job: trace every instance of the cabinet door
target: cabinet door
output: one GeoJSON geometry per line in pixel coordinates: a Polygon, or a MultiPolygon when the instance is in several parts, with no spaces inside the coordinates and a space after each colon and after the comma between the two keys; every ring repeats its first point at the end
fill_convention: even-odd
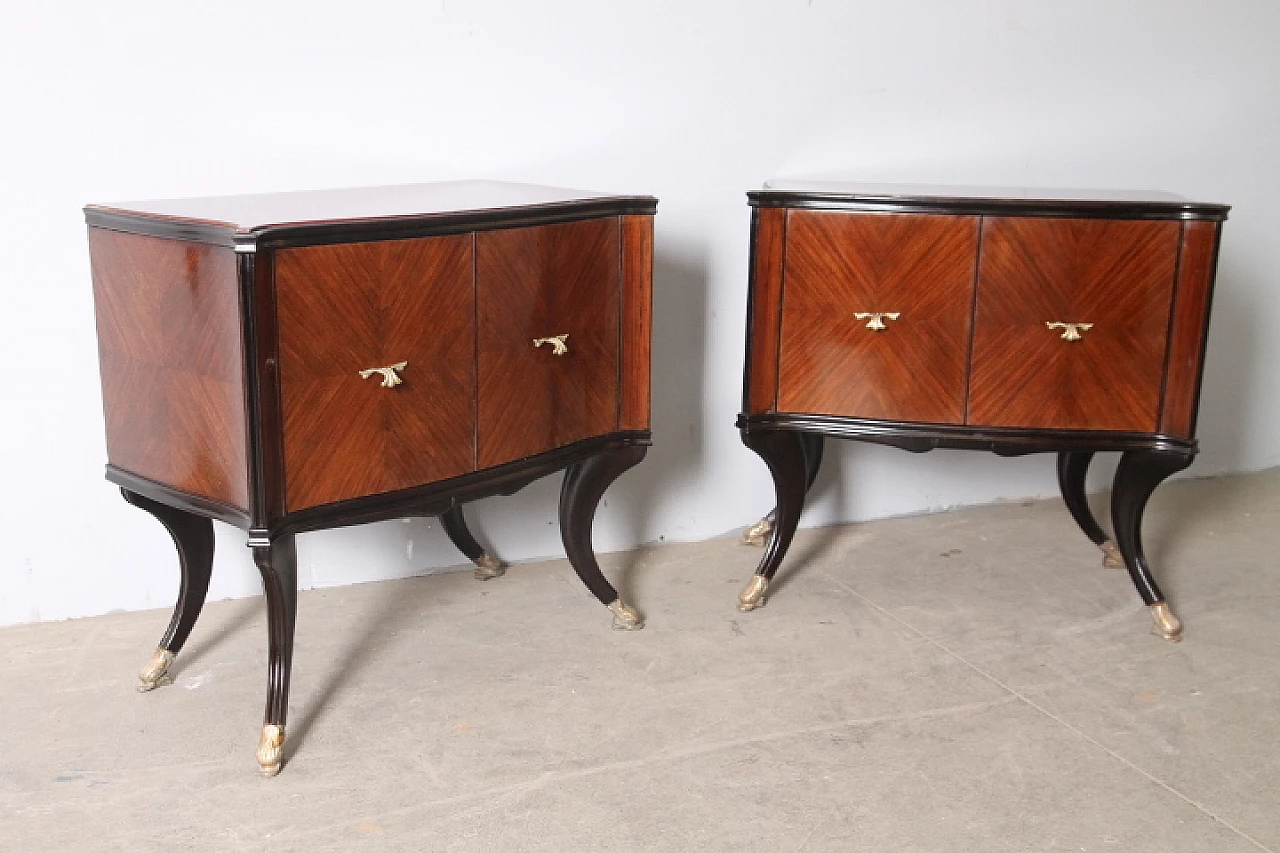
{"type": "Polygon", "coordinates": [[[962,423],[978,229],[977,217],[792,211],[787,224],[779,366],[779,411],[825,414],[898,421],[962,423]]]}
{"type": "Polygon", "coordinates": [[[1158,414],[1180,228],[1177,222],[1005,217],[984,220],[975,325],[968,423],[975,425],[1067,429],[1155,431],[1158,414]]]}
{"type": "Polygon", "coordinates": [[[619,300],[620,263],[618,218],[477,233],[478,411],[478,461],[482,468],[516,460],[616,429],[618,420],[619,300]]]}
{"type": "Polygon", "coordinates": [[[275,262],[286,505],[290,511],[325,503],[416,486],[474,471],[474,304],[472,235],[463,235],[279,250],[275,262]],[[375,369],[405,365],[384,375],[375,369]]]}

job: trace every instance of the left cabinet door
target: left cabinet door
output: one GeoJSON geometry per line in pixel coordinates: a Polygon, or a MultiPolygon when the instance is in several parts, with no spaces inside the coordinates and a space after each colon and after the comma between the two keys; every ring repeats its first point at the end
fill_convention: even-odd
{"type": "Polygon", "coordinates": [[[475,470],[475,349],[473,236],[461,235],[284,249],[276,252],[275,269],[286,504],[288,511],[421,485],[475,470]]]}

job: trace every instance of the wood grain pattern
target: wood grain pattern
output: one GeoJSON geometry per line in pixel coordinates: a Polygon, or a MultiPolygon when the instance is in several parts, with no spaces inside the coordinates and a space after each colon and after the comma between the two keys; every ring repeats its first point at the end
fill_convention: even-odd
{"type": "Polygon", "coordinates": [[[747,382],[745,408],[750,414],[775,411],[777,396],[779,339],[787,217],[786,209],[753,209],[751,271],[748,309],[747,382]]]}
{"type": "Polygon", "coordinates": [[[1183,227],[1177,288],[1173,311],[1160,432],[1190,439],[1194,433],[1205,342],[1213,284],[1220,224],[1213,222],[1186,222],[1183,227]]]}
{"type": "Polygon", "coordinates": [[[618,428],[620,228],[618,217],[563,224],[477,233],[476,294],[478,332],[478,465],[486,467],[509,462],[618,428]],[[567,334],[568,354],[554,355],[551,346],[533,347],[534,339],[567,334]]]}
{"type": "Polygon", "coordinates": [[[1156,429],[1180,224],[1172,221],[1150,221],[995,217],[984,219],[975,321],[968,420],[971,425],[1040,428],[1151,431],[1156,429]],[[1094,323],[1079,342],[1063,341],[1060,331],[1045,328],[1049,321],[1094,323]]]}
{"type": "Polygon", "coordinates": [[[628,430],[648,430],[650,426],[651,392],[651,338],[653,247],[653,218],[649,216],[622,216],[621,352],[619,429],[628,430]]]}
{"type": "Polygon", "coordinates": [[[955,424],[963,421],[978,225],[977,217],[792,211],[787,230],[778,409],[789,412],[841,415],[864,418],[955,424]],[[857,312],[899,312],[898,320],[885,320],[885,330],[867,329],[868,320],[855,318],[857,312]]]}
{"type": "Polygon", "coordinates": [[[233,250],[90,228],[89,237],[109,461],[114,466],[183,491],[248,510],[248,474],[243,362],[235,255],[233,250]]]}
{"type": "Polygon", "coordinates": [[[286,503],[289,511],[346,499],[412,487],[474,470],[474,308],[472,235],[462,235],[280,250],[275,257],[286,503]],[[402,385],[382,388],[379,375],[362,380],[358,371],[403,362],[402,385]]]}

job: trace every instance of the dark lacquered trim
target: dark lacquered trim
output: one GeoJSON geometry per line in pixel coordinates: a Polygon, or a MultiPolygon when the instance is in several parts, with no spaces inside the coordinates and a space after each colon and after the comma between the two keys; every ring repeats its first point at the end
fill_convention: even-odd
{"type": "Polygon", "coordinates": [[[500,494],[512,494],[531,482],[610,448],[651,445],[651,432],[647,431],[622,431],[587,439],[524,459],[422,486],[312,507],[288,515],[270,531],[273,539],[283,534],[340,527],[409,516],[435,515],[452,505],[500,494]]]}
{"type": "Polygon", "coordinates": [[[1201,344],[1199,364],[1197,370],[1195,389],[1191,412],[1191,421],[1189,434],[1194,441],[1197,429],[1205,361],[1208,348],[1207,343],[1207,338],[1212,310],[1214,290],[1216,285],[1220,246],[1223,228],[1219,226],[1216,230],[1214,241],[1214,247],[1210,267],[1210,279],[1206,296],[1205,307],[1201,336],[1201,344]]]}
{"type": "Polygon", "coordinates": [[[742,390],[742,411],[750,410],[750,396],[752,365],[751,354],[754,350],[752,331],[755,306],[756,261],[759,224],[759,212],[754,207],[751,212],[748,263],[748,287],[745,336],[745,353],[742,390]]]}
{"type": "Polygon", "coordinates": [[[255,531],[264,543],[288,534],[341,527],[397,518],[440,514],[451,506],[491,496],[512,494],[534,481],[609,449],[651,445],[651,431],[621,431],[584,440],[524,459],[422,486],[314,507],[285,516],[265,532],[251,526],[249,514],[241,509],[189,493],[109,465],[105,477],[112,483],[166,505],[226,522],[242,529],[255,531]]]}
{"type": "Polygon", "coordinates": [[[889,445],[914,452],[923,452],[940,448],[985,450],[1008,456],[1032,453],[1083,450],[1105,451],[1162,450],[1193,454],[1198,450],[1197,442],[1159,434],[1104,431],[1050,430],[934,424],[923,424],[792,413],[772,413],[749,416],[740,413],[736,427],[745,432],[768,430],[796,430],[889,445]]]}
{"type": "Polygon", "coordinates": [[[105,476],[108,481],[122,488],[157,502],[204,517],[214,518],[245,530],[249,529],[249,514],[243,509],[169,486],[111,465],[106,465],[105,476]]]}
{"type": "Polygon", "coordinates": [[[1181,220],[1203,219],[1221,221],[1227,218],[1230,205],[1189,202],[1136,202],[979,198],[878,196],[772,190],[756,190],[747,193],[750,206],[846,211],[953,214],[987,216],[1023,216],[1081,218],[1181,220]]]}
{"type": "Polygon", "coordinates": [[[231,247],[237,245],[264,248],[282,248],[445,235],[472,231],[533,226],[623,215],[656,215],[657,199],[645,195],[557,203],[544,205],[373,219],[331,221],[267,226],[241,231],[229,224],[140,214],[133,212],[89,206],[84,209],[86,222],[91,226],[117,231],[231,247]]]}

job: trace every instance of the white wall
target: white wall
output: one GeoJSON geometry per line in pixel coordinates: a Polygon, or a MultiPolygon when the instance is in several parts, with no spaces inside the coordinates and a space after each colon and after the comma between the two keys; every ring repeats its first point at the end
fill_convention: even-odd
{"type": "MultiPolygon", "coordinates": [[[[598,550],[719,536],[752,521],[773,502],[765,467],[737,440],[749,215],[743,192],[774,176],[834,175],[871,180],[1163,189],[1235,206],[1225,232],[1201,417],[1200,475],[1280,464],[1280,338],[1279,61],[1280,6],[1270,2],[945,0],[755,0],[328,2],[114,3],[7,3],[0,15],[0,231],[5,249],[0,327],[0,453],[7,484],[0,496],[0,624],[171,605],[177,586],[176,558],[160,525],[123,502],[101,476],[105,459],[87,255],[80,209],[85,202],[486,177],[657,195],[654,367],[655,448],[609,494],[596,524],[598,550]]],[[[812,525],[1053,492],[1052,460],[941,452],[921,456],[847,444],[835,447],[803,523],[812,525]]],[[[461,563],[434,522],[414,521],[307,535],[299,541],[301,584],[329,585],[418,573],[461,563]]],[[[509,560],[562,555],[554,519],[559,477],[472,508],[473,525],[509,560]]],[[[257,594],[259,586],[240,533],[220,525],[212,598],[257,594]]]]}

